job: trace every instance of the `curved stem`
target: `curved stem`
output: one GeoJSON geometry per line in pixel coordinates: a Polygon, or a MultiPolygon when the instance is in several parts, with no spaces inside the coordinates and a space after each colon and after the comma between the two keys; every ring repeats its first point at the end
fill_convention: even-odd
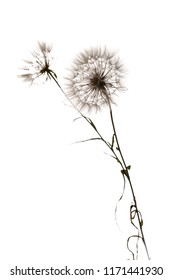
{"type": "Polygon", "coordinates": [[[112,149],[110,144],[105,140],[97,129],[96,127],[91,120],[81,113],[71,100],[66,94],[58,82],[56,78],[56,74],[54,72],[50,70],[49,73],[50,77],[53,79],[67,99],[76,110],[81,116],[82,117],[91,125],[99,136],[100,138],[112,152],[114,156],[121,166],[123,168],[124,168],[122,163],[119,159],[114,150],[112,149]],[[55,76],[53,75],[55,74],[55,76]]]}
{"type": "Polygon", "coordinates": [[[109,108],[110,112],[110,116],[113,129],[114,136],[117,144],[117,149],[119,152],[121,159],[120,161],[119,159],[112,146],[112,145],[105,140],[97,129],[92,121],[81,113],[78,109],[73,103],[70,98],[69,98],[61,87],[56,78],[56,74],[53,71],[49,70],[48,74],[55,82],[71,104],[81,116],[82,117],[91,125],[99,136],[100,138],[112,152],[115,158],[119,163],[125,172],[125,174],[129,182],[133,198],[134,202],[134,207],[135,205],[138,220],[142,239],[145,247],[148,258],[149,259],[150,259],[147,247],[145,240],[141,222],[138,209],[133,187],[131,181],[128,169],[120,147],[116,131],[114,122],[112,110],[110,102],[108,101],[109,108]]]}
{"type": "Polygon", "coordinates": [[[108,102],[110,114],[111,121],[114,135],[117,145],[117,150],[118,150],[124,166],[125,174],[129,182],[130,187],[134,203],[134,205],[136,209],[137,217],[140,229],[141,235],[141,236],[143,243],[144,244],[148,259],[150,259],[148,250],[145,239],[142,227],[142,225],[139,213],[140,213],[138,209],[137,203],[134,191],[130,177],[128,168],[125,161],[124,157],[121,150],[119,142],[116,131],[115,126],[114,120],[113,117],[112,108],[110,102],[108,102]]]}

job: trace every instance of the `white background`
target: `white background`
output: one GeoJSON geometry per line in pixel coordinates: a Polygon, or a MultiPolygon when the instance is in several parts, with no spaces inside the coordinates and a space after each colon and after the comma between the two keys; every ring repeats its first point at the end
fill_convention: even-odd
{"type": "MultiPolygon", "coordinates": [[[[140,260],[134,265],[145,265],[164,266],[168,275],[172,256],[172,159],[173,155],[172,142],[172,96],[173,54],[172,31],[173,22],[172,15],[172,1],[132,0],[82,1],[76,0],[50,1],[17,1],[1,2],[0,13],[1,38],[0,53],[1,57],[0,124],[0,160],[1,184],[0,189],[1,265],[3,279],[10,279],[9,270],[16,265],[21,268],[32,266],[39,268],[68,266],[73,268],[84,267],[102,268],[106,266],[128,266],[133,263],[127,260],[130,256],[126,248],[126,238],[135,231],[129,225],[129,208],[131,199],[128,187],[124,201],[119,204],[118,217],[121,233],[116,224],[114,214],[116,203],[122,191],[122,181],[119,166],[104,152],[108,152],[102,143],[94,142],[70,145],[74,142],[95,136],[94,131],[82,120],[72,122],[78,114],[67,105],[65,98],[53,82],[38,86],[30,87],[17,78],[22,62],[36,46],[39,39],[53,44],[54,64],[60,83],[64,87],[64,76],[74,57],[85,48],[95,46],[106,46],[112,50],[119,50],[119,55],[127,70],[126,86],[129,90],[117,96],[117,104],[114,108],[114,116],[120,143],[126,162],[132,166],[131,175],[139,207],[143,215],[145,236],[152,261],[148,262],[142,247],[139,256],[140,260]]],[[[108,110],[93,116],[102,132],[109,140],[112,132],[109,128],[108,110]]]]}

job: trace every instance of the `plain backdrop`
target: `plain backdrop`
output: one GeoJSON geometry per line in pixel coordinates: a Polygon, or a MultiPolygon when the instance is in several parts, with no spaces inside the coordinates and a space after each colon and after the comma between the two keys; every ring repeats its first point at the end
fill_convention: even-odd
{"type": "MultiPolygon", "coordinates": [[[[91,142],[76,144],[71,143],[96,136],[94,132],[84,120],[72,121],[78,116],[75,110],[71,108],[63,95],[53,81],[30,87],[18,78],[19,70],[30,51],[34,50],[38,41],[44,41],[53,45],[54,67],[61,85],[65,87],[64,77],[75,56],[86,48],[101,46],[117,51],[127,70],[126,85],[128,90],[124,93],[119,93],[116,100],[117,104],[114,108],[114,117],[121,147],[127,163],[131,165],[131,176],[139,208],[142,212],[144,223],[143,227],[150,255],[152,260],[148,262],[142,246],[140,247],[139,258],[135,265],[164,266],[167,277],[171,261],[173,248],[172,239],[173,230],[172,223],[172,159],[173,155],[172,112],[172,95],[173,55],[172,28],[173,24],[172,11],[172,1],[146,0],[109,0],[105,1],[91,0],[84,1],[74,0],[24,1],[18,0],[12,1],[8,0],[0,3],[0,24],[1,28],[0,61],[0,176],[0,212],[1,272],[4,280],[9,279],[9,270],[16,265],[21,268],[32,266],[40,268],[68,266],[74,268],[79,267],[100,269],[106,266],[129,266],[135,263],[127,260],[131,257],[126,247],[126,238],[135,232],[129,221],[129,208],[132,201],[128,184],[124,199],[119,205],[117,216],[120,230],[116,224],[114,212],[117,201],[121,195],[123,183],[119,165],[105,153],[109,152],[101,142],[91,142]]],[[[108,140],[111,139],[112,133],[107,109],[95,115],[90,115],[108,140]]],[[[94,278],[103,279],[105,278],[99,274],[94,278]]],[[[165,277],[159,279],[171,279],[165,277]]]]}

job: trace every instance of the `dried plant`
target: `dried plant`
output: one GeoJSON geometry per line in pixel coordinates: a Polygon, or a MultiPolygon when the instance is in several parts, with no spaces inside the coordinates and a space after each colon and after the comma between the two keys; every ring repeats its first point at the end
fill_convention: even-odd
{"type": "Polygon", "coordinates": [[[24,61],[26,64],[27,65],[21,68],[24,72],[23,74],[19,75],[19,77],[23,79],[25,82],[29,82],[31,86],[34,83],[38,83],[42,77],[42,81],[46,81],[51,78],[52,74],[55,78],[57,78],[56,74],[50,68],[52,60],[51,53],[52,47],[43,42],[44,43],[38,42],[38,46],[36,50],[36,51],[31,52],[31,60],[24,60],[24,61]]]}
{"type": "Polygon", "coordinates": [[[76,58],[70,71],[71,75],[67,78],[68,82],[67,93],[74,104],[81,110],[85,109],[89,110],[100,110],[103,106],[111,103],[115,103],[114,97],[117,91],[121,91],[125,89],[122,84],[123,76],[123,66],[120,62],[116,54],[108,52],[106,48],[104,50],[97,48],[87,51],[83,52],[76,58]]]}
{"type": "MultiPolygon", "coordinates": [[[[141,213],[138,208],[133,186],[130,176],[130,166],[126,164],[119,142],[116,130],[113,114],[112,107],[115,103],[115,97],[118,91],[124,91],[125,87],[123,86],[124,74],[124,68],[116,53],[109,52],[107,49],[93,48],[86,50],[78,55],[73,64],[70,70],[70,74],[67,78],[67,91],[65,92],[59,84],[56,73],[50,68],[52,58],[50,54],[52,48],[45,43],[40,43],[39,41],[37,50],[32,53],[32,61],[25,60],[26,66],[22,68],[25,72],[25,73],[18,76],[31,84],[32,84],[42,77],[46,80],[49,79],[53,79],[71,104],[77,111],[82,118],[93,128],[96,133],[97,137],[90,138],[82,141],[101,140],[111,152],[111,157],[116,160],[120,166],[124,184],[123,193],[118,202],[123,198],[126,183],[128,182],[131,191],[133,202],[130,206],[130,221],[136,230],[136,234],[130,236],[127,240],[127,249],[131,252],[133,260],[138,258],[138,250],[139,240],[142,240],[148,259],[150,259],[147,246],[144,235],[143,228],[143,221],[141,213]],[[100,110],[106,106],[108,107],[112,129],[112,134],[109,142],[104,138],[91,119],[81,112],[85,111],[100,110]],[[136,252],[130,248],[130,239],[136,239],[136,252]]],[[[117,210],[117,206],[115,207],[115,214],[117,210]]]]}

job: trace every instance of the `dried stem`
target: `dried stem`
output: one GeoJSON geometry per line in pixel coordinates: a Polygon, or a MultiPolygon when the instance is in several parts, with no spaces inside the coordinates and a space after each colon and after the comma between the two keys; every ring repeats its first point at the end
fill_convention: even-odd
{"type": "Polygon", "coordinates": [[[148,259],[150,259],[149,253],[148,250],[145,239],[142,226],[143,226],[141,221],[140,212],[138,209],[137,203],[134,191],[131,180],[129,173],[129,169],[127,165],[126,164],[124,157],[121,150],[115,127],[115,125],[113,117],[112,108],[110,102],[108,103],[109,105],[110,115],[113,131],[117,146],[117,151],[118,149],[124,168],[124,173],[128,180],[130,187],[134,203],[134,208],[135,206],[138,221],[140,230],[141,236],[143,243],[144,244],[148,259]]]}
{"type": "Polygon", "coordinates": [[[123,165],[119,159],[115,152],[112,148],[112,145],[104,139],[94,124],[91,119],[82,114],[80,110],[78,110],[78,109],[68,97],[58,82],[56,78],[52,73],[53,72],[49,72],[50,77],[53,79],[58,86],[62,92],[66,97],[71,104],[77,111],[81,116],[82,117],[92,126],[98,135],[100,139],[104,142],[109,149],[111,149],[112,152],[115,158],[120,164],[123,169],[123,165]]]}
{"type": "MultiPolygon", "coordinates": [[[[146,243],[143,231],[141,217],[140,212],[138,209],[137,203],[134,191],[130,177],[129,172],[129,168],[126,164],[124,157],[122,153],[117,135],[115,127],[115,125],[113,117],[112,109],[109,99],[108,102],[109,108],[111,121],[113,130],[113,138],[115,138],[116,143],[117,147],[115,148],[119,151],[120,159],[118,156],[113,147],[114,139],[112,139],[112,143],[107,142],[102,136],[94,124],[91,119],[82,114],[80,110],[74,105],[70,98],[69,98],[61,87],[56,78],[56,75],[51,71],[50,70],[48,74],[55,82],[71,104],[77,111],[92,127],[96,132],[99,137],[98,139],[103,141],[113,154],[113,156],[118,162],[121,166],[123,172],[123,176],[124,178],[124,174],[128,180],[130,187],[134,203],[135,210],[135,214],[137,214],[137,217],[139,225],[141,236],[139,234],[135,236],[139,239],[140,238],[141,238],[145,247],[148,259],[150,259],[149,254],[146,243]]],[[[134,253],[130,250],[128,246],[127,247],[132,254],[134,260],[134,253]]],[[[128,240],[129,241],[131,237],[129,237],[128,240]]],[[[133,223],[131,219],[132,225],[133,223]]],[[[88,140],[92,140],[92,137],[91,139],[88,140]]]]}

